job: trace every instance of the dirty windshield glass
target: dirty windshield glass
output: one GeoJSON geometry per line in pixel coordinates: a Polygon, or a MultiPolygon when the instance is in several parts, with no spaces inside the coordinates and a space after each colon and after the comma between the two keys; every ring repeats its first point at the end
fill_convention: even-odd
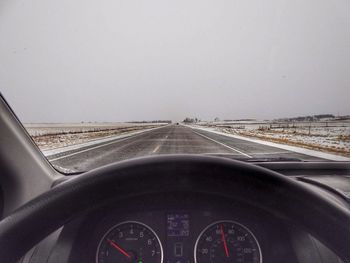
{"type": "Polygon", "coordinates": [[[55,168],[65,173],[81,172],[122,160],[160,154],[198,154],[224,157],[247,161],[350,161],[350,2],[325,0],[295,1],[216,1],[212,0],[196,1],[123,0],[109,1],[51,1],[15,1],[0,2],[0,86],[1,92],[39,148],[55,168]]]}

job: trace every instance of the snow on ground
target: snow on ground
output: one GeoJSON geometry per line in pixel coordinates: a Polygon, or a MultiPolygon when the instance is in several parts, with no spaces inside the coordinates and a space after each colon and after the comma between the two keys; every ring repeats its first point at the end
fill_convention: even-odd
{"type": "Polygon", "coordinates": [[[242,138],[250,138],[277,143],[278,144],[294,146],[322,152],[334,154],[342,156],[350,157],[350,122],[347,121],[343,122],[315,122],[285,123],[256,122],[246,123],[221,123],[217,124],[209,123],[202,123],[198,126],[210,128],[211,131],[216,131],[228,134],[242,136],[242,138]]]}
{"type": "Polygon", "coordinates": [[[92,122],[86,123],[81,123],[25,123],[24,125],[28,133],[32,136],[37,136],[65,134],[69,134],[89,132],[95,132],[102,131],[113,130],[121,128],[128,128],[148,126],[157,126],[167,124],[165,123],[109,123],[111,122],[103,123],[104,122],[98,123],[92,122]]]}
{"type": "Polygon", "coordinates": [[[24,124],[27,131],[42,151],[45,151],[84,143],[101,139],[102,138],[107,138],[130,133],[158,127],[165,125],[165,123],[71,123],[69,124],[24,124]]]}
{"type": "MultiPolygon", "coordinates": [[[[117,135],[102,137],[94,140],[90,140],[86,142],[77,144],[74,144],[67,146],[56,148],[45,150],[42,151],[44,155],[48,157],[54,155],[61,153],[70,151],[75,150],[89,146],[91,146],[103,143],[107,143],[114,140],[118,139],[118,140],[130,137],[144,132],[149,131],[160,128],[161,127],[154,127],[152,128],[144,129],[125,133],[117,135]]],[[[104,146],[107,144],[103,144],[104,146]]]]}

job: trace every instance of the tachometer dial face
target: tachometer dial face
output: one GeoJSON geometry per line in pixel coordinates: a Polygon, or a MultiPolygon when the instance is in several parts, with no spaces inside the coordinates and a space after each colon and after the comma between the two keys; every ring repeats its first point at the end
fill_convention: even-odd
{"type": "Polygon", "coordinates": [[[195,263],[262,263],[262,258],[260,248],[257,240],[249,229],[242,225],[233,221],[218,221],[205,228],[199,236],[196,242],[194,251],[195,263]]]}
{"type": "Polygon", "coordinates": [[[106,233],[101,240],[98,247],[96,258],[96,263],[148,263],[150,262],[155,263],[163,263],[163,250],[159,239],[155,232],[149,227],[144,224],[138,222],[128,221],[119,224],[115,226],[106,233]]]}

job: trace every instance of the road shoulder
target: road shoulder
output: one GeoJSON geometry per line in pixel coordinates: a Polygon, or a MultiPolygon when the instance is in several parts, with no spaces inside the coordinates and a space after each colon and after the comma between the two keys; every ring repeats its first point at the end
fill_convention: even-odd
{"type": "Polygon", "coordinates": [[[261,140],[257,139],[249,138],[237,135],[229,134],[217,131],[211,128],[199,127],[201,126],[184,125],[195,130],[201,130],[228,137],[243,140],[260,144],[275,147],[277,148],[286,150],[311,156],[325,159],[335,161],[350,161],[350,158],[333,154],[327,153],[322,152],[304,148],[293,146],[266,141],[261,140]]]}

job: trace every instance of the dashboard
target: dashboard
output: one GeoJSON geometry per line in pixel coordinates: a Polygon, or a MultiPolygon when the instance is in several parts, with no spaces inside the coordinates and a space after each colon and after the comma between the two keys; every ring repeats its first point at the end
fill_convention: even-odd
{"type": "Polygon", "coordinates": [[[146,262],[171,263],[248,262],[252,263],[273,262],[297,262],[297,257],[290,234],[300,232],[289,223],[248,204],[207,195],[172,194],[172,195],[153,196],[134,200],[128,200],[127,205],[120,203],[110,204],[82,217],[64,228],[60,237],[64,245],[61,252],[57,252],[62,258],[62,253],[67,250],[67,240],[74,241],[70,244],[71,248],[68,262],[89,262],[99,263],[122,262],[133,262],[142,263],[146,262]]]}
{"type": "MultiPolygon", "coordinates": [[[[49,236],[39,244],[24,258],[23,263],[49,262],[54,263],[73,263],[77,262],[96,263],[124,262],[145,263],[234,263],[293,262],[304,263],[317,262],[338,263],[342,262],[335,254],[315,238],[287,218],[281,217],[277,211],[269,212],[254,204],[208,193],[198,193],[194,192],[171,192],[160,194],[143,195],[122,200],[107,199],[105,203],[92,206],[90,210],[67,223],[59,230],[49,236]]],[[[350,184],[348,170],[339,170],[330,174],[329,170],[316,170],[312,167],[308,169],[288,170],[288,174],[284,171],[285,175],[293,178],[321,193],[327,195],[340,205],[348,206],[348,200],[344,194],[348,193],[350,184]]],[[[275,165],[274,170],[281,172],[285,166],[275,165]]]]}

